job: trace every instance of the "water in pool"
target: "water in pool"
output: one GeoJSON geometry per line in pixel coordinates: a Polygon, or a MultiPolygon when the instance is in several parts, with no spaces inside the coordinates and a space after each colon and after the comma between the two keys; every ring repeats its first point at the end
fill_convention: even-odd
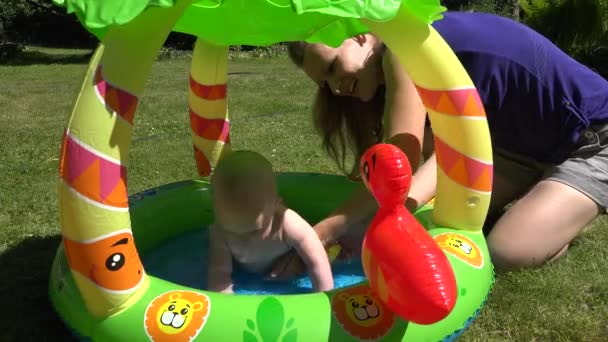
{"type": "MultiPolygon", "coordinates": [[[[209,242],[207,229],[200,229],[193,232],[184,234],[164,243],[154,250],[142,255],[142,261],[148,274],[181,285],[204,290],[206,286],[207,255],[209,242]]],[[[236,269],[233,275],[234,291],[238,294],[287,294],[308,293],[312,292],[312,284],[310,278],[306,275],[285,281],[268,280],[259,275],[251,274],[243,270],[236,269]]],[[[356,257],[349,260],[335,261],[332,265],[335,287],[340,288],[356,284],[365,280],[360,258],[356,257]]]]}

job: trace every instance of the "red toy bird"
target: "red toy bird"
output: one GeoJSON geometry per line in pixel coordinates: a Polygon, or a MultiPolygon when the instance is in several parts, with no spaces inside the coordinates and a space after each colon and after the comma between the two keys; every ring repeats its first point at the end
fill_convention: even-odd
{"type": "Polygon", "coordinates": [[[454,307],[457,294],[455,276],[448,259],[427,231],[404,206],[410,187],[412,176],[411,166],[405,154],[396,145],[386,144],[377,144],[368,149],[361,158],[360,169],[363,180],[367,188],[376,199],[380,207],[369,227],[363,242],[363,267],[371,287],[391,310],[405,320],[420,324],[432,324],[446,317],[454,307]]]}

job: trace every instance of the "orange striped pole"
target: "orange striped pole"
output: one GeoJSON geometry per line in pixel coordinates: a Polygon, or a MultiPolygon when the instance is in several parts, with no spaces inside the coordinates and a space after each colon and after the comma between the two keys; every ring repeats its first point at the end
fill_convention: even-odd
{"type": "Polygon", "coordinates": [[[196,163],[199,176],[204,177],[210,176],[213,169],[223,154],[231,152],[230,143],[230,124],[227,107],[227,59],[228,47],[213,45],[198,38],[194,48],[189,84],[190,88],[189,95],[189,115],[196,163]]]}

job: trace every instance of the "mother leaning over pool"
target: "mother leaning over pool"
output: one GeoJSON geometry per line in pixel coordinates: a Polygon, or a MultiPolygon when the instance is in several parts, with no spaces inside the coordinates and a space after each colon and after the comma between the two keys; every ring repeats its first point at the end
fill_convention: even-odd
{"type": "MultiPolygon", "coordinates": [[[[537,32],[512,20],[491,14],[455,12],[432,24],[454,51],[473,80],[486,109],[494,153],[494,177],[486,233],[493,262],[499,271],[539,266],[558,258],[566,252],[570,243],[588,223],[604,212],[608,204],[608,82],[588,68],[574,60],[537,32]]],[[[319,86],[314,105],[314,123],[322,137],[323,147],[336,162],[343,172],[357,179],[357,164],[348,169],[345,162],[346,149],[350,149],[358,157],[372,144],[385,140],[399,146],[408,156],[416,173],[406,206],[412,211],[432,198],[436,187],[436,159],[432,149],[432,136],[421,97],[440,106],[454,106],[454,104],[415,86],[395,57],[379,39],[369,33],[348,38],[339,48],[301,42],[289,43],[290,58],[319,86]],[[429,159],[418,168],[422,150],[429,159]]],[[[359,247],[368,221],[376,210],[376,203],[362,185],[360,190],[314,227],[325,244],[340,239],[355,248],[359,247]]],[[[282,277],[299,272],[301,263],[293,254],[278,262],[271,276],[282,277]]]]}

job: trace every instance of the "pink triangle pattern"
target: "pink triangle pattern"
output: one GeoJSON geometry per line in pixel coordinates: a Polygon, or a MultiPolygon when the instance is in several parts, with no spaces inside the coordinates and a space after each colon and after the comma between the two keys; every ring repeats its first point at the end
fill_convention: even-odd
{"type": "Polygon", "coordinates": [[[470,88],[449,90],[435,90],[429,89],[416,85],[416,88],[425,106],[436,111],[451,115],[473,117],[485,117],[485,109],[477,91],[474,87],[470,88]],[[442,95],[446,95],[452,105],[453,106],[439,106],[440,102],[439,100],[442,95]],[[446,108],[453,108],[453,110],[446,110],[446,108]]]}
{"type": "Polygon", "coordinates": [[[436,108],[437,105],[442,94],[442,92],[429,90],[425,88],[419,86],[415,86],[424,104],[428,107],[432,108],[436,108]]]}
{"type": "Polygon", "coordinates": [[[446,174],[452,180],[468,188],[480,191],[488,192],[492,190],[492,186],[493,164],[481,162],[467,156],[456,150],[435,135],[435,149],[438,165],[446,174]],[[454,166],[464,164],[465,172],[463,175],[460,169],[454,166]]]}
{"type": "Polygon", "coordinates": [[[482,175],[486,168],[484,167],[485,165],[473,159],[469,158],[465,158],[465,166],[467,170],[468,180],[468,184],[475,184],[475,183],[482,175]]]}
{"type": "Polygon", "coordinates": [[[60,175],[63,180],[76,191],[90,199],[103,204],[123,208],[128,207],[126,186],[127,182],[127,169],[123,166],[100,156],[81,144],[68,134],[64,133],[64,138],[60,161],[60,175]]]}
{"type": "Polygon", "coordinates": [[[66,139],[67,169],[67,173],[64,179],[70,184],[72,184],[78,176],[82,174],[98,159],[97,156],[81,146],[67,134],[66,139]]]}
{"type": "Polygon", "coordinates": [[[126,180],[127,172],[126,168],[108,161],[103,160],[99,167],[101,176],[100,179],[100,196],[103,202],[109,197],[114,190],[117,184],[121,183],[126,184],[126,180]]]}
{"type": "Polygon", "coordinates": [[[434,144],[436,152],[437,160],[438,164],[445,170],[451,170],[458,161],[460,159],[461,155],[451,148],[444,142],[436,136],[434,138],[434,144]]]}
{"type": "Polygon", "coordinates": [[[103,103],[108,109],[109,111],[114,112],[132,125],[138,102],[138,98],[134,95],[111,84],[106,80],[104,79],[101,65],[99,65],[96,70],[95,74],[94,83],[96,89],[103,103]]]}

